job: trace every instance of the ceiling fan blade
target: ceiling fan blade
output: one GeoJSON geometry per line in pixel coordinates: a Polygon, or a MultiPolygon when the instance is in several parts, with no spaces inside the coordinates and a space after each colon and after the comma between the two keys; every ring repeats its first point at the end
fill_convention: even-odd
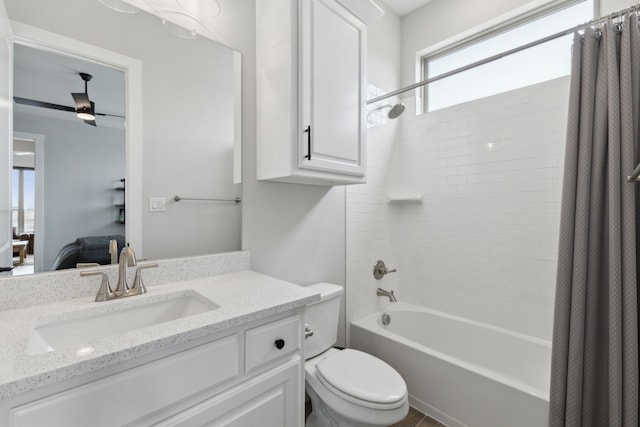
{"type": "MultiPolygon", "coordinates": [[[[76,108],[68,106],[66,106],[40,101],[24,98],[18,97],[14,97],[14,101],[18,104],[52,109],[69,112],[76,112],[76,108]]],[[[110,117],[121,118],[127,118],[123,115],[104,113],[95,112],[94,114],[97,116],[110,117]]]]}
{"type": "Polygon", "coordinates": [[[91,103],[90,99],[86,93],[71,93],[71,95],[76,103],[76,107],[79,109],[85,107],[85,108],[89,108],[91,103]]]}
{"type": "Polygon", "coordinates": [[[85,123],[95,127],[97,127],[96,122],[95,120],[83,120],[84,122],[85,123]]]}
{"type": "Polygon", "coordinates": [[[95,112],[96,117],[97,116],[110,117],[122,118],[122,119],[126,118],[125,116],[121,115],[114,114],[104,113],[95,112]]]}
{"type": "Polygon", "coordinates": [[[19,97],[14,97],[14,101],[18,104],[38,107],[58,110],[71,112],[75,112],[77,110],[73,107],[70,107],[57,104],[50,103],[42,101],[33,100],[19,97]]]}

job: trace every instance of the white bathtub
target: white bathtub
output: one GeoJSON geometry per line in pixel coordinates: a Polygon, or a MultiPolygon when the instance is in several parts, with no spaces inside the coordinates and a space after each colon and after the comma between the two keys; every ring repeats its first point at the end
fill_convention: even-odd
{"type": "Polygon", "coordinates": [[[390,315],[390,325],[382,325],[380,312],[351,323],[351,346],[377,356],[396,368],[407,382],[412,405],[449,426],[492,427],[542,427],[548,424],[550,361],[551,349],[550,342],[402,302],[391,303],[383,312],[390,315]]]}

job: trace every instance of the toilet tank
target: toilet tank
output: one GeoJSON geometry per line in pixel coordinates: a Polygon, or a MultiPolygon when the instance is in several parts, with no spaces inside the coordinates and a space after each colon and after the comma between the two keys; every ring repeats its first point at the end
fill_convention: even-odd
{"type": "Polygon", "coordinates": [[[321,300],[308,305],[306,308],[305,321],[306,325],[313,331],[313,335],[305,339],[305,358],[308,359],[317,355],[332,347],[337,342],[337,336],[340,302],[340,298],[343,292],[342,287],[334,284],[324,283],[319,283],[305,287],[306,289],[321,293],[321,300]]]}

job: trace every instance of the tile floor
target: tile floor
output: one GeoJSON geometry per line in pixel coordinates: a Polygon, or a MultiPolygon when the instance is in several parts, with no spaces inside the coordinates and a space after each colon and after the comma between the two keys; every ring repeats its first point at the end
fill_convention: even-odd
{"type": "Polygon", "coordinates": [[[407,416],[405,419],[389,427],[446,427],[445,425],[424,414],[416,409],[411,407],[407,416]]]}

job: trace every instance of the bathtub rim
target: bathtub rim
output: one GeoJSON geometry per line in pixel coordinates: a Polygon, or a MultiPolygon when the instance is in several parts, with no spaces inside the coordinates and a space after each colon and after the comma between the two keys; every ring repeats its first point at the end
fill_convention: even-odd
{"type": "Polygon", "coordinates": [[[464,361],[418,343],[386,329],[380,324],[379,320],[382,314],[400,311],[419,311],[424,312],[467,324],[484,328],[543,346],[551,350],[551,342],[540,338],[509,330],[455,315],[401,301],[391,303],[378,311],[351,322],[355,326],[376,333],[380,331],[382,336],[397,341],[406,346],[444,360],[460,367],[470,372],[485,376],[505,385],[519,390],[549,403],[549,390],[540,389],[496,372],[473,363],[464,361]]]}

